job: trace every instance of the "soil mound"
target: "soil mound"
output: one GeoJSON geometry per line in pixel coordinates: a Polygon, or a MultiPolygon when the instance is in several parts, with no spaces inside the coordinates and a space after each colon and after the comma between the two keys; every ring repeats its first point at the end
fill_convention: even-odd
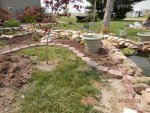
{"type": "Polygon", "coordinates": [[[0,113],[4,113],[9,109],[13,99],[13,96],[15,93],[16,92],[23,87],[23,85],[27,84],[31,76],[31,72],[30,68],[31,64],[31,59],[27,56],[19,56],[6,54],[4,55],[0,55],[0,113]]]}

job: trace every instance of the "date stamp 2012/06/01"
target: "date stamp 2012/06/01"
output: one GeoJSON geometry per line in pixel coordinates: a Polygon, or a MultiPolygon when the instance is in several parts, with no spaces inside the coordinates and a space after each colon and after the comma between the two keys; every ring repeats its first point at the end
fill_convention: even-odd
{"type": "Polygon", "coordinates": [[[141,99],[118,99],[118,103],[141,103],[141,99]]]}

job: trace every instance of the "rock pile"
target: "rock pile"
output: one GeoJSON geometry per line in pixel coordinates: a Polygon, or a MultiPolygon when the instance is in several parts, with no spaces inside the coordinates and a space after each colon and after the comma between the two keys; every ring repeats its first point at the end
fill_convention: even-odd
{"type": "Polygon", "coordinates": [[[137,42],[127,39],[117,37],[113,36],[108,36],[106,39],[111,42],[114,46],[118,48],[125,47],[132,48],[133,49],[140,50],[146,52],[150,52],[150,42],[146,41],[148,42],[142,42],[144,43],[140,42],[137,42]]]}

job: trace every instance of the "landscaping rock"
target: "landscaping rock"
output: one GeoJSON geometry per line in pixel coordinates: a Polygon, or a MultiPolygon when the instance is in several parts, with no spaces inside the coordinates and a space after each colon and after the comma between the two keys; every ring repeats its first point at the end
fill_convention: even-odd
{"type": "Polygon", "coordinates": [[[129,69],[127,72],[128,75],[133,76],[134,76],[135,72],[135,70],[133,69],[129,69]]]}
{"type": "Polygon", "coordinates": [[[132,79],[132,82],[131,80],[132,84],[139,83],[144,83],[148,85],[150,85],[150,77],[146,77],[144,76],[142,77],[134,77],[136,78],[132,79]]]}
{"type": "Polygon", "coordinates": [[[95,69],[98,65],[99,64],[94,61],[90,61],[86,63],[88,64],[88,65],[93,68],[94,67],[95,69]]]}
{"type": "Polygon", "coordinates": [[[98,71],[100,71],[104,73],[107,73],[109,68],[104,66],[99,65],[96,67],[98,71]]]}
{"type": "Polygon", "coordinates": [[[140,111],[143,111],[143,113],[150,113],[150,105],[147,104],[147,103],[142,96],[143,95],[140,95],[136,94],[135,97],[135,101],[140,111]]]}
{"type": "Polygon", "coordinates": [[[142,96],[147,103],[149,106],[150,104],[150,92],[148,91],[142,91],[142,96]]]}
{"type": "Polygon", "coordinates": [[[133,84],[133,88],[136,93],[141,94],[142,92],[140,91],[147,89],[145,88],[149,88],[150,86],[146,84],[142,83],[135,83],[137,84],[133,84]]]}
{"type": "Polygon", "coordinates": [[[123,77],[122,73],[120,71],[116,70],[112,70],[114,69],[110,70],[109,70],[107,74],[111,75],[112,78],[118,79],[122,79],[123,77]]]}
{"type": "Polygon", "coordinates": [[[82,53],[79,53],[75,54],[79,57],[81,57],[79,58],[86,56],[82,53]]]}
{"type": "Polygon", "coordinates": [[[122,45],[124,45],[125,41],[120,41],[119,43],[120,47],[122,45]]]}

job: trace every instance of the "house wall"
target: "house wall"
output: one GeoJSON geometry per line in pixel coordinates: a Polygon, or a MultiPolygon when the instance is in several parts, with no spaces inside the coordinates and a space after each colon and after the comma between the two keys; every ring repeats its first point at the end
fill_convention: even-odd
{"type": "Polygon", "coordinates": [[[11,13],[11,14],[15,14],[20,13],[28,6],[34,7],[35,6],[41,6],[40,0],[0,0],[0,8],[1,8],[11,13]],[[11,7],[10,9],[8,8],[11,7]]]}

